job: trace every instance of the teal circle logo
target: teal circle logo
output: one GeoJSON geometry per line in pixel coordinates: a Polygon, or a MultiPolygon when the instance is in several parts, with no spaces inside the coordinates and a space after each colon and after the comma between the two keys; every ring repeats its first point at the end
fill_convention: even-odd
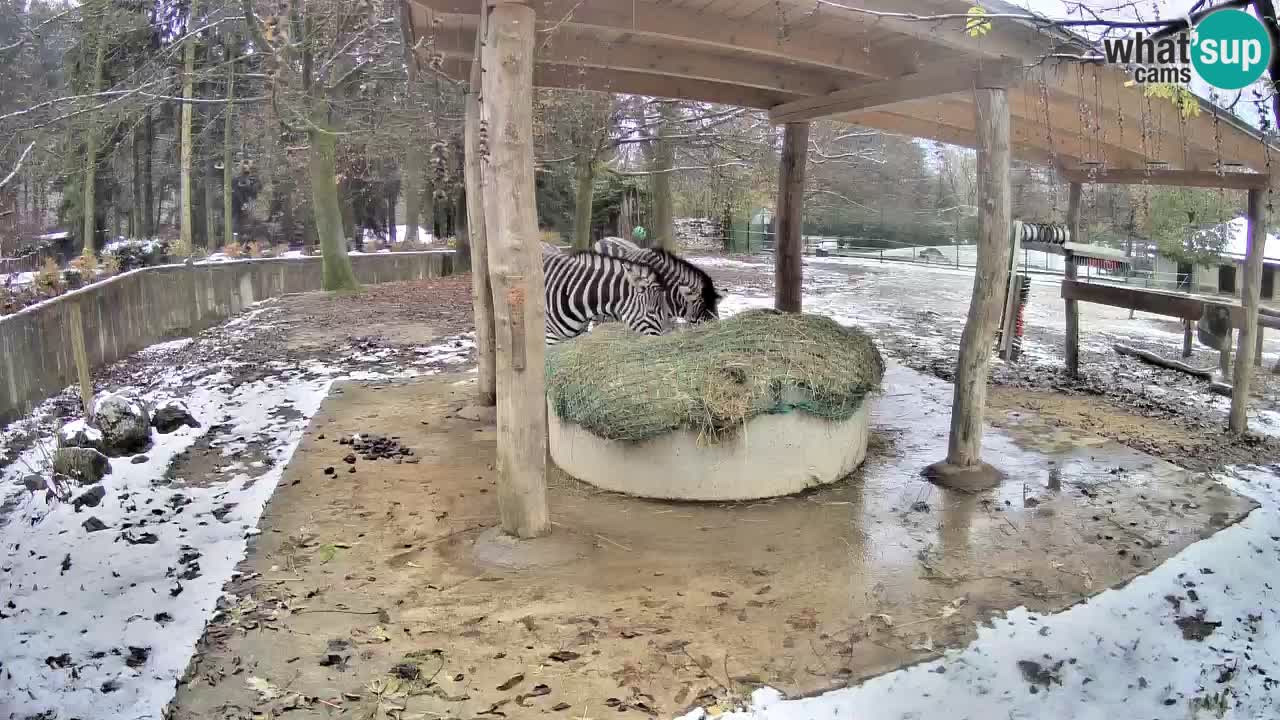
{"type": "Polygon", "coordinates": [[[1212,13],[1201,21],[1193,30],[1191,59],[1194,67],[1205,82],[1219,89],[1236,90],[1246,87],[1260,78],[1268,66],[1273,50],[1267,31],[1261,22],[1251,14],[1240,10],[1226,9],[1212,13]]]}

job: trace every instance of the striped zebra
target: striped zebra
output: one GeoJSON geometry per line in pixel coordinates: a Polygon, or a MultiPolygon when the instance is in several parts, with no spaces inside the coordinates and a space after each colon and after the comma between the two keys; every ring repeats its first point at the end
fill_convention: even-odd
{"type": "Polygon", "coordinates": [[[672,325],[672,313],[667,301],[667,288],[659,273],[644,263],[588,251],[579,251],[568,253],[542,253],[545,280],[546,322],[545,338],[548,345],[575,337],[587,331],[592,321],[615,320],[625,323],[632,331],[647,335],[660,335],[672,325]]]}
{"type": "Polygon", "coordinates": [[[705,271],[680,257],[663,249],[644,249],[625,239],[616,237],[606,237],[597,242],[594,249],[602,254],[626,258],[647,264],[658,272],[667,286],[668,301],[676,316],[692,324],[718,319],[718,303],[724,296],[714,286],[713,281],[705,271]]]}

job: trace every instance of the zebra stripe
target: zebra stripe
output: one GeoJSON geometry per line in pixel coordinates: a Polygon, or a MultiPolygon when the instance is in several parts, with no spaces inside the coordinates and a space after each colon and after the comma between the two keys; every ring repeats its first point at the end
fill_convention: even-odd
{"type": "Polygon", "coordinates": [[[671,326],[671,310],[666,301],[666,287],[657,271],[641,263],[588,251],[570,253],[544,253],[542,257],[545,281],[546,319],[545,339],[549,345],[575,337],[586,331],[590,322],[611,319],[623,322],[634,332],[647,335],[660,335],[671,326]]]}
{"type": "Polygon", "coordinates": [[[718,302],[723,296],[715,287],[709,275],[695,265],[665,250],[659,249],[644,249],[622,238],[606,237],[596,243],[595,250],[600,253],[644,263],[657,271],[667,287],[668,301],[677,317],[691,323],[697,323],[718,318],[718,302]]]}

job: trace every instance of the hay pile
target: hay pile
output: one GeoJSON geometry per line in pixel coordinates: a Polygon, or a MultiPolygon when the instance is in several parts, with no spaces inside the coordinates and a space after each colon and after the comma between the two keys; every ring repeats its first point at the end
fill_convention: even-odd
{"type": "Polygon", "coordinates": [[[550,407],[560,418],[578,424],[601,438],[629,441],[646,440],[682,427],[697,430],[712,442],[758,415],[798,410],[832,420],[846,420],[858,410],[867,394],[879,388],[885,365],[871,338],[864,331],[842,326],[827,317],[757,310],[660,337],[639,337],[615,323],[605,324],[578,339],[547,349],[547,387],[550,407]]]}

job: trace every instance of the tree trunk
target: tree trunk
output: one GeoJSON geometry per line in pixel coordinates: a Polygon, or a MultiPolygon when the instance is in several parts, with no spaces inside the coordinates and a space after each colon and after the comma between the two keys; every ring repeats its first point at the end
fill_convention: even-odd
{"type": "Polygon", "coordinates": [[[957,359],[948,453],[945,462],[932,465],[925,472],[940,482],[967,489],[987,487],[1000,481],[999,472],[981,462],[982,430],[992,344],[1007,286],[1011,218],[1009,176],[1010,154],[1008,93],[1003,89],[980,88],[975,90],[975,119],[978,142],[977,160],[979,223],[975,277],[970,305],[957,359]]]}
{"type": "MultiPolygon", "coordinates": [[[[308,134],[310,142],[309,167],[313,210],[322,253],[323,273],[322,288],[329,291],[353,291],[359,288],[347,251],[346,240],[341,237],[343,224],[336,180],[336,136],[313,128],[308,134]]],[[[316,125],[323,128],[324,116],[312,118],[316,125]]]]}
{"type": "MultiPolygon", "coordinates": [[[[193,248],[192,181],[191,175],[193,157],[192,136],[192,123],[193,107],[192,103],[195,56],[197,37],[193,36],[185,40],[184,47],[182,98],[180,125],[180,201],[179,238],[176,254],[182,257],[189,256],[193,248]]],[[[198,0],[191,0],[189,12],[188,30],[195,28],[198,11],[198,0]]]]}
{"type": "Polygon", "coordinates": [[[441,238],[436,220],[436,211],[433,182],[427,181],[423,183],[420,199],[420,210],[422,217],[422,224],[433,241],[441,238]]]}
{"type": "MultiPolygon", "coordinates": [[[[468,230],[471,256],[473,310],[475,321],[478,370],[478,394],[481,405],[491,406],[496,403],[495,354],[494,343],[494,309],[489,276],[489,246],[486,224],[486,192],[493,192],[492,185],[483,174],[479,143],[480,109],[479,95],[481,83],[480,61],[478,57],[473,61],[470,89],[466,96],[464,135],[464,178],[467,194],[468,230]]],[[[477,53],[483,33],[477,40],[477,53]]]]}
{"type": "Polygon", "coordinates": [[[228,56],[227,83],[226,99],[229,101],[225,108],[223,148],[223,175],[222,182],[223,204],[223,245],[229,245],[235,242],[234,226],[233,183],[235,171],[233,160],[233,129],[234,105],[230,101],[234,100],[235,78],[235,65],[228,56]]]}
{"type": "Polygon", "coordinates": [[[471,267],[470,230],[468,211],[466,201],[465,187],[460,187],[451,199],[451,204],[454,221],[456,243],[454,257],[454,264],[455,272],[469,271],[471,267]]]}
{"type": "Polygon", "coordinates": [[[592,207],[594,190],[595,164],[595,155],[587,150],[580,150],[576,160],[575,174],[576,186],[574,235],[572,246],[576,249],[584,250],[589,248],[591,243],[592,207]]]}
{"type": "Polygon", "coordinates": [[[422,214],[424,159],[422,149],[419,143],[412,143],[405,161],[405,168],[402,178],[405,196],[405,222],[406,220],[405,240],[416,245],[419,239],[420,217],[423,225],[429,226],[422,214]]]}
{"type": "Polygon", "coordinates": [[[802,268],[804,196],[804,186],[810,127],[809,123],[786,123],[780,167],[777,205],[778,229],[775,251],[775,308],[779,311],[801,313],[803,272],[802,268]]]}
{"type": "Polygon", "coordinates": [[[158,214],[154,194],[153,171],[154,125],[153,117],[149,109],[145,111],[143,127],[145,138],[144,142],[142,171],[143,175],[142,219],[140,232],[144,238],[154,238],[156,221],[158,214]]]}
{"type": "Polygon", "coordinates": [[[497,399],[497,453],[500,476],[499,503],[503,531],[527,539],[550,532],[546,493],[547,411],[545,393],[545,310],[544,283],[535,204],[532,143],[534,12],[529,6],[502,2],[491,8],[484,52],[483,96],[490,135],[491,159],[485,170],[486,229],[494,243],[491,278],[495,320],[497,399]]]}
{"type": "Polygon", "coordinates": [[[651,189],[653,196],[653,212],[650,246],[662,248],[673,252],[677,249],[674,233],[673,200],[671,188],[671,170],[674,165],[674,148],[669,137],[673,132],[676,115],[673,104],[666,102],[661,105],[661,115],[663,122],[658,129],[658,138],[655,143],[651,180],[651,189]]]}
{"type": "MultiPolygon", "coordinates": [[[[99,131],[95,123],[95,113],[90,113],[87,118],[86,149],[84,170],[83,205],[83,254],[87,257],[95,255],[96,235],[96,178],[99,131]]],[[[100,26],[97,32],[92,87],[93,92],[99,92],[103,81],[105,53],[109,40],[109,36],[104,26],[100,26]]],[[[105,17],[98,21],[104,23],[105,17]]]]}

